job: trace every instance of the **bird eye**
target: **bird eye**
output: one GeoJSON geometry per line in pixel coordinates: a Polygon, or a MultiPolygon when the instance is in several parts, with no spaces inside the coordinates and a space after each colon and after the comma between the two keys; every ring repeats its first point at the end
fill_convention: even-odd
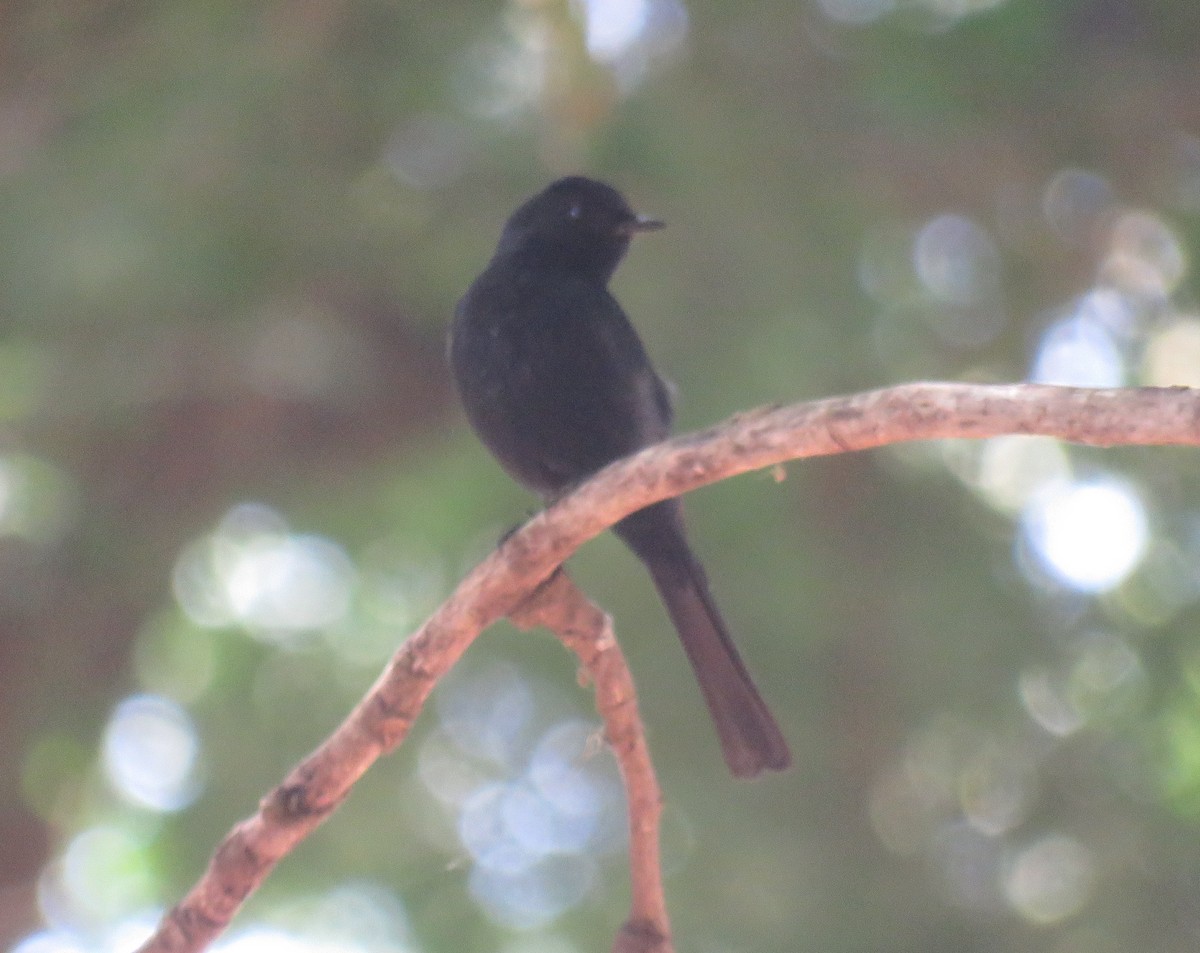
{"type": "Polygon", "coordinates": [[[582,206],[578,203],[571,205],[568,211],[569,217],[573,219],[579,219],[582,213],[582,206]]]}

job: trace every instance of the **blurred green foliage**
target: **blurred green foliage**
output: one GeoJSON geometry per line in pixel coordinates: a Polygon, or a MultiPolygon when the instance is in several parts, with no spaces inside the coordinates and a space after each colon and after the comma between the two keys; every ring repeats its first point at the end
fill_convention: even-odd
{"type": "MultiPolygon", "coordinates": [[[[105,949],[119,927],[180,896],[222,834],[348,711],[393,648],[532,502],[508,482],[464,428],[441,364],[444,326],[511,208],[554,176],[578,170],[610,180],[671,228],[638,242],[615,285],[662,371],[678,383],[680,428],[697,428],[745,408],[921,378],[1019,380],[1044,367],[1094,383],[1200,383],[1194,255],[1200,244],[1200,23],[1190,2],[863,0],[683,4],[681,0],[418,4],[410,2],[13,2],[0,9],[0,851],[0,944],[50,925],[61,949],[105,949]],[[149,806],[112,775],[123,699],[166,698],[182,720],[154,755],[197,744],[178,803],[149,806]]],[[[1200,591],[1200,493],[1193,452],[1038,450],[1009,472],[993,447],[937,445],[810,462],[701,491],[688,503],[694,538],[744,652],[793,743],[798,768],[753,786],[727,779],[690,675],[639,567],[612,539],[596,540],[572,564],[583,586],[614,615],[637,677],[666,796],[668,887],[680,950],[1168,951],[1195,947],[1200,724],[1195,667],[1200,591]],[[1110,488],[1145,520],[1142,547],[1102,585],[1071,584],[1049,563],[1024,484],[1044,472],[1110,488]]],[[[237,924],[317,941],[355,921],[360,949],[564,951],[607,949],[626,896],[620,844],[600,836],[548,882],[577,893],[523,926],[487,893],[463,826],[468,792],[499,790],[505,756],[526,757],[544,733],[592,716],[569,659],[551,640],[499,628],[482,639],[403,749],[370,772],[341,811],[276,872],[237,924]]],[[[601,828],[614,817],[602,757],[591,762],[601,828]]]]}

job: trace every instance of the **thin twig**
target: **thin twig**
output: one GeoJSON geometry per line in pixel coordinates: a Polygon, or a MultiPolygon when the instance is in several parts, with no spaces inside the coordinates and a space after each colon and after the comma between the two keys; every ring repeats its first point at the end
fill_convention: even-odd
{"type": "Polygon", "coordinates": [[[662,798],[638,710],[633,679],[613,632],[611,618],[585,596],[561,569],[509,616],[519,628],[548,627],[579,658],[596,692],[596,705],[605,725],[605,738],[614,753],[625,785],[630,839],[631,910],[613,948],[613,953],[673,953],[659,851],[659,833],[662,798]]]}
{"type": "MultiPolygon", "coordinates": [[[[224,929],[247,896],[258,887],[276,863],[335,809],[356,781],[378,757],[400,744],[431,690],[484,628],[512,611],[580,545],[631,512],[649,504],[725,478],[795,459],[873,448],[896,442],[938,438],[981,438],[1012,434],[1038,434],[1091,445],[1200,445],[1200,391],[1181,388],[1095,390],[1023,384],[995,385],[920,383],[851,396],[748,412],[703,432],[681,436],[612,465],[529,522],[468,575],[452,595],[400,649],[360,703],[337,730],[261,802],[257,814],[235,826],[218,847],[199,883],[167,914],[154,935],[141,948],[142,953],[197,953],[224,929]]],[[[630,812],[648,809],[630,801],[630,812]]]]}

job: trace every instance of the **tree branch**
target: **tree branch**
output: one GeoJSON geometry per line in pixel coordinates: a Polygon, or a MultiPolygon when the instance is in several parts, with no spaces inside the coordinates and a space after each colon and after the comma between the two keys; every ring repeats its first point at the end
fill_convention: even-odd
{"type": "Polygon", "coordinates": [[[615,754],[625,786],[630,840],[631,912],[613,947],[613,953],[672,953],[668,915],[663,887],[659,849],[659,832],[662,798],[638,710],[633,679],[614,634],[611,619],[576,587],[564,570],[558,570],[509,616],[516,626],[527,629],[542,626],[551,629],[564,644],[578,656],[596,690],[596,704],[605,724],[605,739],[615,754]]]}
{"type": "MultiPolygon", "coordinates": [[[[1011,434],[1043,435],[1091,445],[1200,445],[1200,391],[1178,388],[1093,390],[1025,384],[997,385],[918,383],[844,397],[746,412],[707,430],[675,438],[612,465],[530,521],[471,572],[450,597],[398,651],[370,690],[335,732],[263,799],[256,814],[235,826],[218,847],[199,883],[165,916],[156,933],[141,947],[142,953],[197,952],[223,930],[246,897],[263,881],[274,865],[336,808],[355,782],[377,758],[401,743],[432,689],[482,630],[501,617],[513,614],[577,547],[634,510],[713,482],[794,459],[867,449],[898,442],[938,438],[983,438],[1011,434]]],[[[670,949],[655,848],[652,873],[633,871],[639,891],[631,918],[617,941],[616,950],[670,949]],[[649,936],[649,944],[631,943],[638,935],[649,936]]],[[[657,829],[657,786],[651,803],[630,791],[631,828],[657,829]]],[[[599,665],[593,671],[602,708],[633,697],[599,665]]],[[[611,629],[572,622],[565,630],[601,632],[590,652],[603,654],[611,629]]],[[[628,785],[630,767],[621,761],[628,785]]]]}

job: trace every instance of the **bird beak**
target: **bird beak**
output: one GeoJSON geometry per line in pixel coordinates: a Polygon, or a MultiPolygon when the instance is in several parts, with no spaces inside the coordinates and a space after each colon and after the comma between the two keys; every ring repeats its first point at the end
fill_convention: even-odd
{"type": "Polygon", "coordinates": [[[665,222],[645,216],[638,215],[621,223],[617,229],[619,234],[630,237],[640,232],[658,230],[665,227],[665,222]]]}

